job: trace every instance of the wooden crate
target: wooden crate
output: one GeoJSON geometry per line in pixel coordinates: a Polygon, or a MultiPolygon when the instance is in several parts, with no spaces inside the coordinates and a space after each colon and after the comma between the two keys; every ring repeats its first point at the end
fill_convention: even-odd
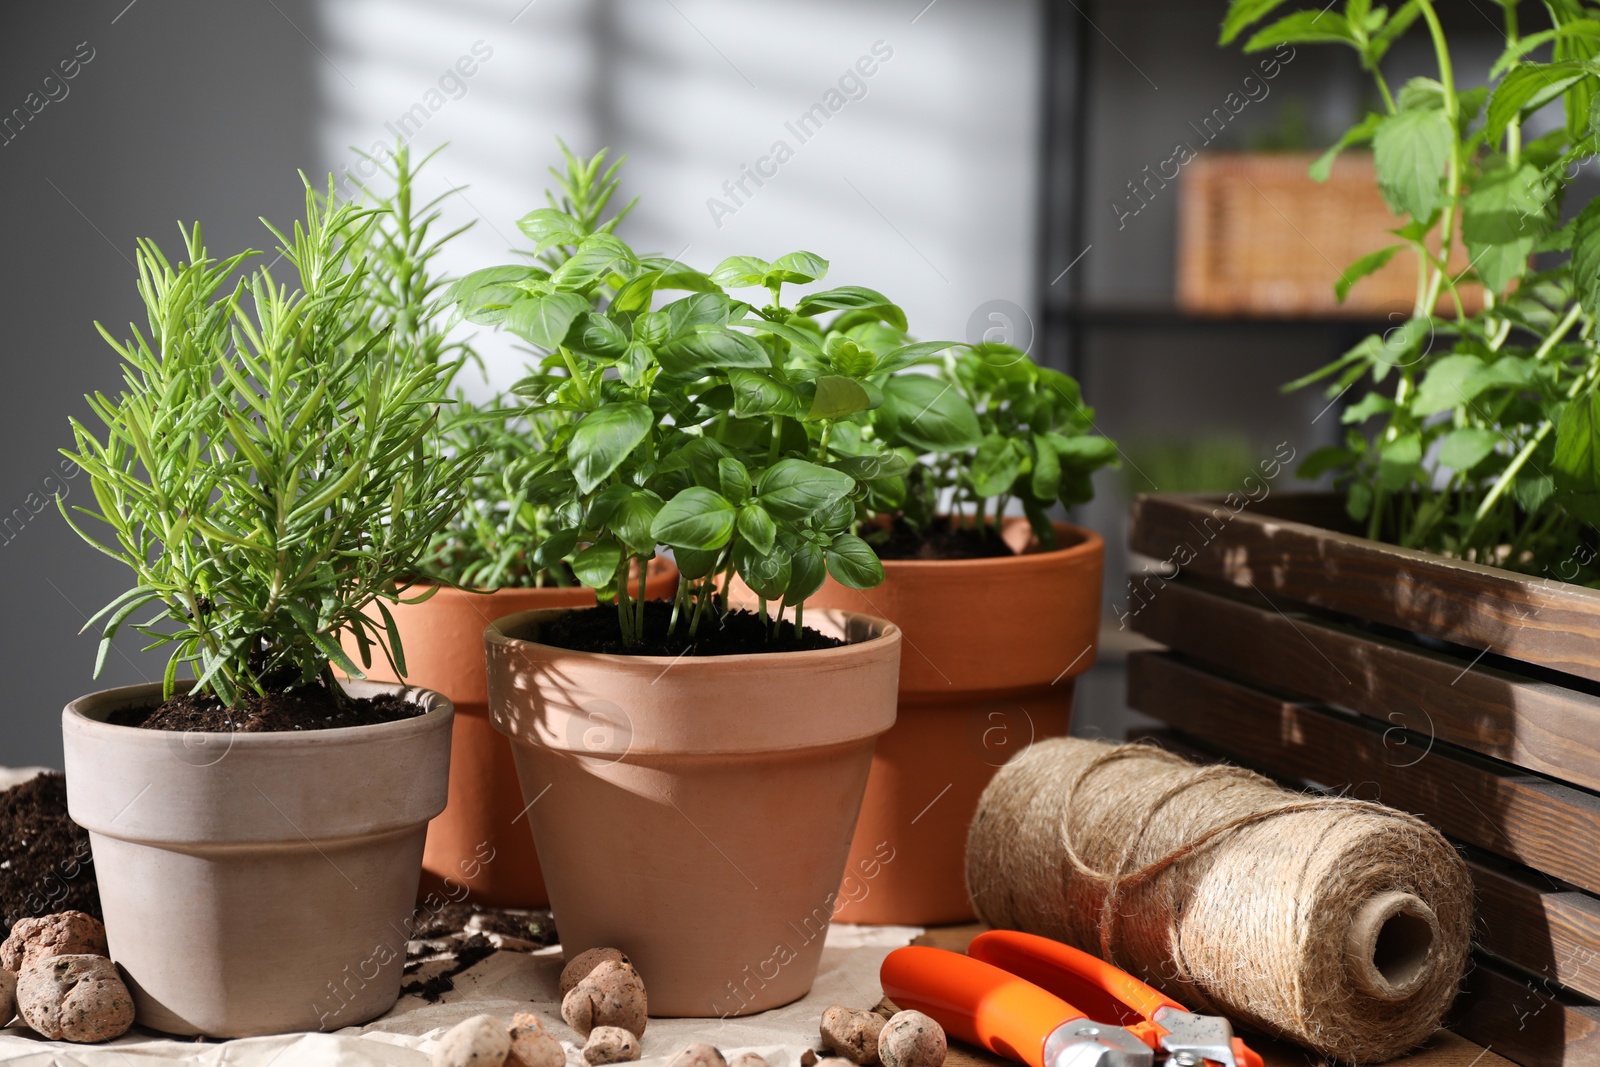
{"type": "Polygon", "coordinates": [[[1525,1065],[1594,1062],[1600,1057],[1600,592],[1372,542],[1345,530],[1338,499],[1324,496],[1276,497],[1258,503],[1193,496],[1149,496],[1135,502],[1130,541],[1135,552],[1183,565],[1170,580],[1135,575],[1123,618],[1137,631],[1170,651],[1134,655],[1129,664],[1129,704],[1175,730],[1182,741],[1290,782],[1343,791],[1420,814],[1464,848],[1477,890],[1476,963],[1455,1018],[1459,1032],[1525,1065]]]}
{"type": "MultiPolygon", "coordinates": [[[[1184,168],[1179,196],[1178,304],[1194,313],[1269,316],[1350,315],[1364,317],[1408,317],[1416,301],[1417,260],[1411,249],[1401,250],[1383,269],[1357,283],[1342,306],[1335,298],[1334,285],[1344,270],[1363,255],[1397,243],[1390,231],[1405,223],[1391,213],[1378,193],[1371,155],[1354,151],[1337,159],[1325,184],[1306,174],[1314,153],[1202,153],[1184,168]]],[[[1450,262],[1453,275],[1464,271],[1470,262],[1458,241],[1450,262]]],[[[1469,286],[1463,296],[1470,312],[1482,304],[1481,290],[1469,286]]]]}

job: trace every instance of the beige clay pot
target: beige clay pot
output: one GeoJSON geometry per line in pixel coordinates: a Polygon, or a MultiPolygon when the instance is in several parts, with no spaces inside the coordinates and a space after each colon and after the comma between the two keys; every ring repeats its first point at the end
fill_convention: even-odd
{"type": "Polygon", "coordinates": [[[897,627],[866,615],[818,610],[805,622],[853,641],[840,648],[776,654],[670,658],[600,655],[538,644],[539,626],[560,613],[536,610],[500,620],[486,631],[490,708],[495,727],[510,736],[544,877],[567,957],[603,945],[627,952],[647,985],[651,1015],[693,1017],[744,1015],[792,1002],[807,993],[814,979],[877,739],[893,724],[901,639],[897,627]]]}
{"type": "MultiPolygon", "coordinates": [[[[412,720],[372,726],[289,733],[170,732],[111,725],[104,721],[111,712],[160,702],[160,685],[140,685],[91,694],[70,703],[62,713],[69,814],[89,831],[111,955],[127,977],[141,1025],[173,1033],[228,1037],[337,1028],[367,1021],[390,1008],[398,998],[408,926],[413,914],[427,822],[445,807],[452,712],[448,699],[424,690],[407,691],[430,711],[412,720]]],[[[396,691],[397,686],[351,682],[345,688],[356,697],[396,691]]]]}

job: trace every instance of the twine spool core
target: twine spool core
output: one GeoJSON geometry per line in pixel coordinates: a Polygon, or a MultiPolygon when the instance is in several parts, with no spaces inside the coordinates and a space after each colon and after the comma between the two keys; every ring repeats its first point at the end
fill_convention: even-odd
{"type": "Polygon", "coordinates": [[[1352,917],[1346,938],[1345,955],[1351,977],[1362,990],[1377,998],[1394,1001],[1405,999],[1425,984],[1438,964],[1437,944],[1440,937],[1438,919],[1432,908],[1414,894],[1402,892],[1386,892],[1374,896],[1352,917]]]}

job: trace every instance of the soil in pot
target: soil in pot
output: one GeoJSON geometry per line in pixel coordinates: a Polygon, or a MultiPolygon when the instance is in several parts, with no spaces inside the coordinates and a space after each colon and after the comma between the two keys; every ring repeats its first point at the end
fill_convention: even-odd
{"type": "Polygon", "coordinates": [[[645,606],[644,640],[634,646],[623,643],[615,607],[603,606],[566,612],[540,627],[540,643],[570,650],[607,654],[645,656],[718,656],[802,651],[839,647],[847,642],[807,627],[798,632],[790,621],[784,619],[775,638],[769,625],[753,611],[736,610],[717,616],[713,607],[701,621],[696,637],[689,638],[687,617],[680,617],[676,632],[668,633],[673,614],[671,601],[650,601],[645,606]]]}
{"type": "Polygon", "coordinates": [[[233,707],[225,706],[215,695],[182,693],[155,707],[120,710],[107,718],[111,724],[157,730],[211,732],[289,732],[376,725],[411,718],[423,713],[418,705],[397,694],[384,694],[370,698],[346,698],[338,702],[323,686],[307,686],[284,689],[269,689],[265,694],[250,694],[233,707]]]}
{"type": "Polygon", "coordinates": [[[65,777],[57,772],[48,772],[0,793],[0,938],[8,936],[12,926],[23,918],[36,917],[66,910],[78,910],[101,918],[101,910],[88,833],[71,820],[67,812],[65,777]]]}
{"type": "Polygon", "coordinates": [[[952,560],[1008,557],[1017,553],[992,527],[982,532],[971,526],[952,524],[948,517],[941,517],[926,531],[918,531],[902,518],[896,518],[888,528],[865,534],[881,560],[952,560]]]}

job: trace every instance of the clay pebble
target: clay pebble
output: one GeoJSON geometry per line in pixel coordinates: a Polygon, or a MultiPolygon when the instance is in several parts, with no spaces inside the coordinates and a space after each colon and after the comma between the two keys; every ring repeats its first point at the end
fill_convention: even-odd
{"type": "Polygon", "coordinates": [[[640,1058],[640,1046],[638,1038],[628,1030],[614,1026],[596,1026],[591,1032],[582,1051],[583,1058],[589,1065],[601,1065],[635,1061],[640,1058]]]}
{"type": "Polygon", "coordinates": [[[511,1041],[505,1026],[492,1016],[486,1014],[471,1017],[459,1023],[444,1034],[432,1054],[432,1067],[503,1067],[510,1051],[511,1041]]]}
{"type": "Polygon", "coordinates": [[[668,1061],[667,1067],[727,1067],[727,1060],[715,1046],[705,1043],[691,1043],[668,1061]]]}
{"type": "Polygon", "coordinates": [[[823,1011],[819,1028],[824,1049],[858,1065],[866,1065],[878,1062],[878,1047],[879,1033],[886,1024],[882,1016],[868,1010],[857,1010],[834,1004],[823,1011]]]}
{"type": "Polygon", "coordinates": [[[104,956],[85,954],[48,956],[25,968],[16,982],[16,1002],[24,1023],[46,1038],[81,1043],[100,1043],[125,1034],[134,1021],[134,1005],[130,994],[112,962],[104,956]]]}
{"type": "Polygon", "coordinates": [[[17,1013],[16,994],[17,976],[4,969],[0,969],[0,1027],[7,1026],[17,1013]]]}
{"type": "Polygon", "coordinates": [[[560,1042],[546,1027],[539,1017],[530,1013],[515,1013],[509,1031],[510,1049],[504,1067],[564,1067],[566,1054],[560,1042]]]}
{"type": "Polygon", "coordinates": [[[626,954],[615,948],[600,947],[587,950],[576,956],[564,966],[560,978],[559,993],[563,1000],[579,982],[591,974],[600,963],[609,961],[632,965],[626,954]]]}
{"type": "Polygon", "coordinates": [[[878,1053],[884,1067],[942,1067],[947,1053],[947,1038],[941,1026],[934,1020],[920,1011],[899,1011],[883,1026],[878,1038],[878,1053]]]}
{"type": "Polygon", "coordinates": [[[641,1039],[647,1023],[647,999],[643,981],[630,963],[605,958],[567,993],[562,1002],[562,1015],[567,1024],[586,1039],[595,1027],[603,1026],[622,1027],[641,1039]]]}
{"type": "Polygon", "coordinates": [[[99,920],[83,912],[70,910],[40,917],[22,919],[13,926],[9,937],[0,946],[0,967],[18,975],[30,965],[40,960],[64,955],[91,955],[106,956],[108,952],[104,926],[99,920]]]}

